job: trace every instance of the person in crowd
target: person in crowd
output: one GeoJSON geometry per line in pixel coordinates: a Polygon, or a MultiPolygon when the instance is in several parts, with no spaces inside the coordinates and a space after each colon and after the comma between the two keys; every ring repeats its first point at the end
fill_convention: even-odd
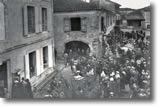
{"type": "Polygon", "coordinates": [[[65,51],[64,56],[65,67],[67,67],[69,62],[69,56],[67,52],[66,53],[65,51]]]}
{"type": "MultiPolygon", "coordinates": [[[[148,42],[144,42],[145,35],[143,32],[135,31],[130,32],[132,33],[127,32],[125,33],[121,31],[117,32],[111,32],[107,37],[106,35],[103,39],[103,47],[104,51],[101,58],[91,55],[84,53],[89,53],[89,50],[81,49],[77,49],[78,52],[81,52],[81,55],[76,56],[76,58],[71,57],[72,51],[69,52],[69,58],[72,72],[74,73],[73,76],[75,76],[77,71],[78,71],[78,75],[79,75],[85,78],[89,81],[90,76],[95,76],[99,81],[102,91],[99,92],[105,96],[101,96],[107,98],[119,97],[123,96],[123,91],[128,91],[129,88],[130,92],[129,93],[132,98],[136,97],[139,93],[139,91],[144,91],[140,89],[145,89],[147,94],[150,94],[150,61],[151,55],[148,48],[149,46],[148,42]],[[130,50],[124,51],[120,48],[128,44],[134,45],[133,46],[132,50],[130,50]],[[121,36],[119,40],[119,35],[121,36]]],[[[88,84],[86,87],[90,86],[92,84],[88,84]]]]}
{"type": "Polygon", "coordinates": [[[27,92],[26,96],[28,97],[26,98],[33,98],[33,94],[31,84],[29,80],[29,79],[24,80],[26,81],[26,83],[25,88],[27,92]]]}

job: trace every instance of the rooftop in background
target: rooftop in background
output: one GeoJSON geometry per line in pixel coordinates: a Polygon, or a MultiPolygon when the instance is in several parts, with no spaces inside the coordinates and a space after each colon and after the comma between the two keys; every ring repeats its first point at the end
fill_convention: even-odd
{"type": "Polygon", "coordinates": [[[105,10],[111,11],[115,11],[114,6],[119,8],[121,5],[117,3],[113,2],[109,0],[53,0],[54,2],[54,12],[68,12],[83,11],[98,10],[102,9],[105,10]]]}
{"type": "Polygon", "coordinates": [[[134,11],[136,9],[126,8],[120,8],[120,11],[134,11]]]}
{"type": "Polygon", "coordinates": [[[145,7],[137,10],[142,11],[151,11],[151,6],[149,6],[145,7]]]}
{"type": "Polygon", "coordinates": [[[144,11],[151,11],[151,6],[149,6],[139,9],[123,8],[120,8],[120,12],[122,17],[122,19],[126,19],[131,20],[132,19],[143,20],[144,19],[143,14],[144,11]]]}
{"type": "Polygon", "coordinates": [[[126,14],[126,19],[129,20],[144,20],[144,18],[141,12],[139,11],[136,11],[132,12],[127,15],[126,14]]]}

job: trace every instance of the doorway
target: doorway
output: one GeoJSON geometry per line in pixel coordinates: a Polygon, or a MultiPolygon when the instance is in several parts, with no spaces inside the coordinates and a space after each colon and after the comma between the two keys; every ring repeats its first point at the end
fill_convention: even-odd
{"type": "Polygon", "coordinates": [[[36,52],[35,51],[30,53],[29,54],[29,65],[30,77],[31,79],[34,75],[35,77],[37,73],[36,69],[37,71],[36,64],[36,52]]]}
{"type": "Polygon", "coordinates": [[[5,89],[8,89],[8,83],[7,70],[7,62],[3,62],[1,66],[0,64],[0,97],[4,97],[5,95],[5,89]]]}
{"type": "Polygon", "coordinates": [[[76,58],[79,56],[86,56],[90,53],[90,49],[88,45],[88,44],[85,43],[81,41],[71,41],[65,44],[65,52],[69,54],[72,53],[72,56],[76,58]]]}

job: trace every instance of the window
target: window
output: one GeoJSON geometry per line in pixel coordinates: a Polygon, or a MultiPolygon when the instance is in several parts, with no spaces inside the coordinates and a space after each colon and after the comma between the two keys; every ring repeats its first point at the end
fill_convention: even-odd
{"type": "Polygon", "coordinates": [[[42,31],[47,31],[47,8],[42,8],[42,31]]]}
{"type": "Polygon", "coordinates": [[[35,33],[35,8],[32,6],[27,6],[27,10],[28,24],[28,33],[35,33]]]}
{"type": "Polygon", "coordinates": [[[101,31],[104,31],[104,17],[101,17],[101,31]]]}
{"type": "Polygon", "coordinates": [[[0,2],[0,40],[5,40],[5,24],[4,21],[5,23],[4,14],[4,4],[0,2]]]}
{"type": "Polygon", "coordinates": [[[147,25],[147,29],[150,29],[150,25],[147,25]]]}
{"type": "Polygon", "coordinates": [[[44,69],[48,67],[48,46],[44,47],[43,48],[43,67],[44,69]]]}
{"type": "Polygon", "coordinates": [[[79,18],[71,18],[71,31],[80,31],[81,29],[81,19],[79,18]]]}

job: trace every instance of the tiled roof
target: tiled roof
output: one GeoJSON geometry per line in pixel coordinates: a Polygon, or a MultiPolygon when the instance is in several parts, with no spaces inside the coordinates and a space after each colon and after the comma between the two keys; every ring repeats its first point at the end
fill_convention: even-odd
{"type": "Polygon", "coordinates": [[[139,11],[135,11],[131,13],[130,12],[127,16],[126,14],[126,19],[129,20],[144,20],[144,18],[141,12],[139,11]]]}
{"type": "MultiPolygon", "coordinates": [[[[100,0],[90,0],[90,3],[85,2],[81,0],[53,0],[54,2],[53,1],[54,7],[54,12],[66,12],[81,11],[96,10],[102,9],[103,10],[110,10],[107,8],[101,8],[100,5],[100,0]]],[[[104,0],[102,1],[109,2],[112,4],[116,5],[117,6],[121,6],[117,3],[115,3],[109,0],[104,0]]],[[[109,7],[109,5],[107,6],[106,4],[106,7],[109,7]]]]}
{"type": "Polygon", "coordinates": [[[78,11],[82,11],[91,10],[95,10],[99,9],[99,5],[98,2],[95,1],[90,3],[83,2],[82,0],[54,0],[54,12],[63,12],[78,11]]]}
{"type": "Polygon", "coordinates": [[[136,9],[126,8],[120,8],[120,11],[134,11],[136,9]]]}
{"type": "Polygon", "coordinates": [[[141,9],[138,10],[140,11],[151,11],[151,6],[146,6],[148,7],[145,7],[141,9]]]}

